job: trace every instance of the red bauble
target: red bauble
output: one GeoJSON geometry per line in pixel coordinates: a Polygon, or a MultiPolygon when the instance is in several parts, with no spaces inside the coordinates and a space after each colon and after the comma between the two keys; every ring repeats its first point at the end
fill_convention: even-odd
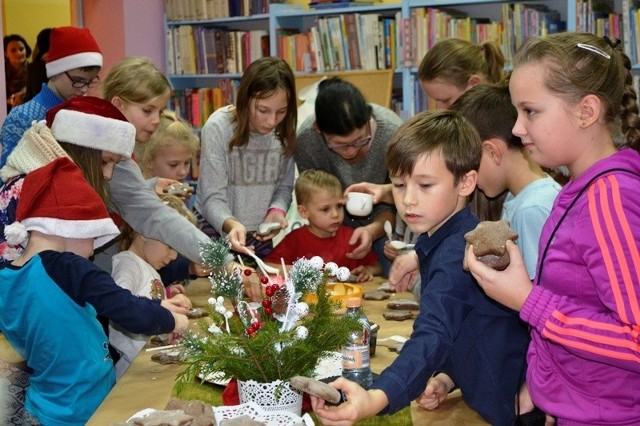
{"type": "Polygon", "coordinates": [[[268,307],[264,309],[265,314],[268,316],[272,315],[272,309],[269,307],[268,307]]]}
{"type": "Polygon", "coordinates": [[[265,308],[270,308],[272,303],[271,300],[267,299],[264,299],[262,302],[262,306],[265,308]]]}
{"type": "Polygon", "coordinates": [[[264,285],[266,285],[269,281],[268,277],[264,276],[261,276],[260,278],[260,282],[264,285]]]}
{"type": "Polygon", "coordinates": [[[243,272],[245,276],[250,276],[252,274],[252,270],[247,268],[246,270],[245,268],[243,272]]]}

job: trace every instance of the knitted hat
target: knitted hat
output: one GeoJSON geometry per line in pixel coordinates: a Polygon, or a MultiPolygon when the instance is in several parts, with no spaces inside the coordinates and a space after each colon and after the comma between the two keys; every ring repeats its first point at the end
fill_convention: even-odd
{"type": "Polygon", "coordinates": [[[78,239],[95,239],[93,248],[98,248],[114,238],[119,234],[118,228],[109,216],[103,201],[85,179],[80,169],[69,158],[60,158],[28,174],[23,181],[21,196],[16,212],[16,221],[4,228],[7,243],[14,245],[24,245],[28,240],[28,231],[38,231],[47,235],[78,239]]]}
{"type": "Polygon", "coordinates": [[[70,99],[47,111],[46,116],[46,124],[51,130],[53,136],[58,141],[111,152],[130,158],[135,144],[135,128],[118,109],[109,102],[100,98],[88,96],[78,96],[70,99]]]}
{"type": "Polygon", "coordinates": [[[48,78],[76,68],[95,66],[102,67],[103,63],[103,58],[99,46],[87,28],[65,27],[61,27],[53,28],[50,35],[50,49],[46,61],[46,72],[48,78]]]}

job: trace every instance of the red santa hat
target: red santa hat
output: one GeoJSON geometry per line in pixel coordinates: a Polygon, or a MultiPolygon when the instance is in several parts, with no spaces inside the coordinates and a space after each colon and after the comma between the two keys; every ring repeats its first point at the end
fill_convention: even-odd
{"type": "Polygon", "coordinates": [[[103,57],[101,53],[100,48],[88,29],[68,26],[53,28],[50,34],[50,49],[46,61],[46,72],[48,78],[73,69],[94,66],[102,67],[103,63],[103,57]]]}
{"type": "Polygon", "coordinates": [[[68,100],[47,111],[46,116],[46,124],[51,130],[53,137],[58,141],[111,152],[130,158],[135,144],[135,128],[117,108],[108,101],[100,98],[88,96],[78,96],[68,100]]]}
{"type": "Polygon", "coordinates": [[[69,158],[63,157],[27,174],[23,182],[21,195],[16,212],[16,221],[4,228],[7,243],[14,245],[25,245],[28,240],[28,231],[38,231],[44,234],[66,238],[81,239],[95,239],[94,248],[100,247],[119,235],[119,230],[109,215],[103,201],[85,179],[80,169],[69,158]]]}

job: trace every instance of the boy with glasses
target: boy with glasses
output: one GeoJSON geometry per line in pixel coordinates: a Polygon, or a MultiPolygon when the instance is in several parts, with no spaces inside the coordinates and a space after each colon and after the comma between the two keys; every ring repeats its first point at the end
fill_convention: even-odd
{"type": "Polygon", "coordinates": [[[0,154],[0,167],[4,166],[9,155],[15,147],[25,131],[31,126],[32,121],[38,121],[44,119],[47,110],[73,97],[86,95],[89,89],[101,81],[98,76],[103,64],[103,58],[98,45],[88,29],[72,27],[59,27],[52,29],[50,37],[50,48],[47,59],[46,68],[48,80],[47,84],[43,84],[41,91],[31,100],[12,109],[5,121],[0,132],[1,149],[0,154]]]}
{"type": "MultiPolygon", "coordinates": [[[[294,158],[300,172],[309,169],[319,169],[335,175],[339,180],[343,188],[362,182],[389,183],[388,173],[384,166],[387,144],[402,122],[394,112],[382,106],[367,103],[359,89],[347,81],[334,77],[320,82],[315,103],[315,114],[306,119],[300,126],[297,133],[298,143],[294,158]]],[[[387,276],[390,264],[383,253],[384,249],[385,233],[383,227],[385,220],[395,223],[395,208],[390,204],[378,203],[368,217],[355,217],[345,212],[344,224],[355,229],[349,242],[350,250],[347,256],[352,259],[362,259],[374,248],[383,268],[383,275],[387,276]]]]}

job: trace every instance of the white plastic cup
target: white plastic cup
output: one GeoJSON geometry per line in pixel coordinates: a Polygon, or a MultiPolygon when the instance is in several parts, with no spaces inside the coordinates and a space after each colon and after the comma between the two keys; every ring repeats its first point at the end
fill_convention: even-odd
{"type": "Polygon", "coordinates": [[[369,215],[372,211],[373,207],[373,195],[367,193],[355,192],[348,192],[347,197],[346,209],[351,215],[358,216],[365,216],[369,215]]]}

